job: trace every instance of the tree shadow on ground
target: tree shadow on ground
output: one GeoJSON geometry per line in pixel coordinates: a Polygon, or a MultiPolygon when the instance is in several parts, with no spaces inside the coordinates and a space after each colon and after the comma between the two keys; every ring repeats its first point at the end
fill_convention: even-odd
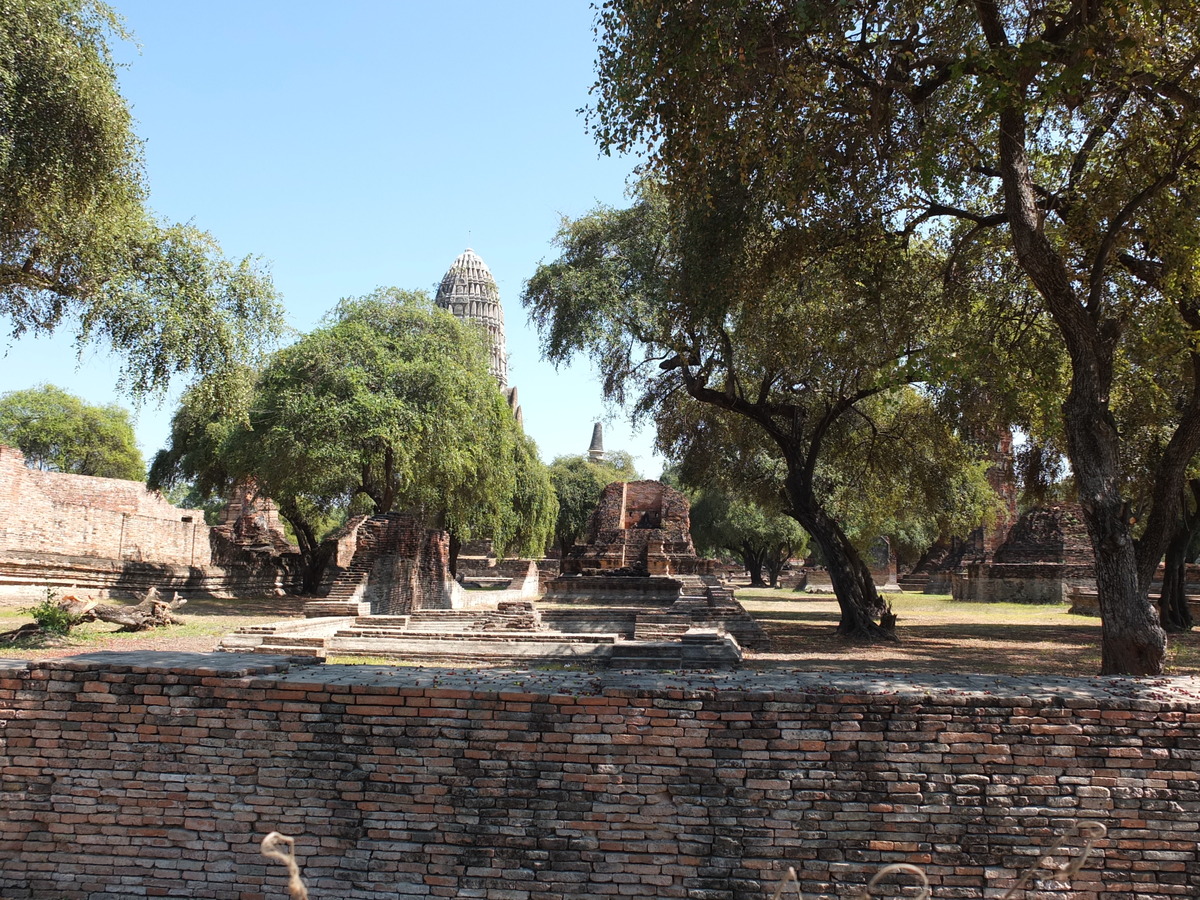
{"type": "MultiPolygon", "coordinates": [[[[747,654],[747,666],[757,669],[787,668],[820,671],[865,671],[1073,675],[1094,675],[1100,670],[1099,623],[1068,625],[955,623],[943,625],[899,625],[897,643],[864,644],[845,640],[835,633],[836,613],[762,613],[756,617],[773,642],[770,651],[747,654]]],[[[1200,674],[1200,632],[1171,636],[1167,672],[1171,674],[1200,674]]]]}

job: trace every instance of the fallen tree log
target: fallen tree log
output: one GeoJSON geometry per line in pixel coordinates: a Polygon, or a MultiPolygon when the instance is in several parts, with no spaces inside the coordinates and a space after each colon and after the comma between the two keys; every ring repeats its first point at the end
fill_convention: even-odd
{"type": "Polygon", "coordinates": [[[160,598],[156,589],[152,589],[137,606],[96,605],[88,613],[89,617],[120,626],[122,631],[138,631],[175,624],[181,624],[181,620],[172,615],[173,611],[186,604],[186,600],[175,595],[169,602],[160,598]]]}
{"type": "Polygon", "coordinates": [[[27,623],[15,629],[0,634],[0,643],[13,643],[29,637],[39,636],[44,633],[42,627],[36,622],[34,623],[27,623]]]}

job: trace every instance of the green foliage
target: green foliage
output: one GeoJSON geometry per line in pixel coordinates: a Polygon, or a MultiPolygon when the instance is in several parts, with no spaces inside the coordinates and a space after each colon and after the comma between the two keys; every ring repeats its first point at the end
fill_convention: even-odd
{"type": "Polygon", "coordinates": [[[691,510],[691,533],[698,553],[705,555],[723,555],[727,553],[738,557],[751,576],[751,585],[762,585],[762,569],[767,569],[772,587],[776,586],[781,569],[792,557],[805,556],[808,550],[808,536],[796,522],[777,508],[765,507],[749,499],[710,487],[694,494],[691,510]]]}
{"type": "Polygon", "coordinates": [[[554,531],[554,539],[562,556],[585,533],[604,488],[613,482],[635,480],[639,477],[627,452],[610,452],[604,463],[596,463],[581,455],[562,456],[555,459],[548,468],[549,476],[558,505],[554,531]]]}
{"type": "Polygon", "coordinates": [[[305,553],[313,554],[322,537],[349,513],[406,511],[421,515],[432,525],[451,527],[463,541],[477,535],[492,537],[499,552],[541,552],[548,541],[557,512],[548,476],[533,443],[521,431],[489,370],[483,333],[435,307],[425,293],[383,288],[363,298],[342,301],[323,326],[276,353],[258,376],[244,369],[234,389],[214,390],[204,381],[186,395],[173,420],[170,445],[156,456],[150,475],[155,486],[189,478],[202,493],[224,492],[238,480],[251,480],[278,504],[305,553]],[[222,408],[216,401],[232,396],[243,401],[222,408]]]}
{"type": "Polygon", "coordinates": [[[901,556],[915,559],[938,539],[969,534],[974,528],[993,519],[998,512],[998,499],[986,476],[990,464],[977,446],[966,440],[940,415],[928,395],[912,387],[874,396],[860,404],[856,415],[839,422],[839,432],[817,470],[830,496],[830,507],[837,511],[859,549],[865,552],[879,535],[888,536],[901,556]]]}
{"type": "Polygon", "coordinates": [[[57,635],[67,635],[71,629],[82,620],[77,616],[73,615],[59,604],[57,596],[53,590],[48,589],[44,600],[35,606],[25,610],[34,620],[37,625],[45,632],[57,635]]]}
{"type": "Polygon", "coordinates": [[[136,395],[164,388],[175,373],[205,373],[250,360],[276,337],[282,326],[281,311],[270,278],[255,259],[226,260],[213,237],[191,226],[160,224],[145,207],[141,152],[127,104],[120,95],[108,41],[125,36],[116,14],[100,0],[0,0],[0,315],[9,318],[15,336],[30,331],[48,332],[70,322],[80,343],[105,343],[124,359],[122,381],[136,395]]]}
{"type": "Polygon", "coordinates": [[[145,464],[136,443],[131,417],[128,411],[116,405],[94,406],[54,386],[43,386],[0,394],[0,442],[17,447],[22,451],[29,466],[50,471],[141,481],[145,476],[145,464]]]}
{"type": "Polygon", "coordinates": [[[509,503],[501,503],[497,511],[497,519],[501,524],[494,526],[494,544],[499,556],[541,557],[554,536],[559,510],[559,505],[549,468],[541,462],[535,442],[519,431],[514,442],[512,459],[514,488],[509,503]]]}

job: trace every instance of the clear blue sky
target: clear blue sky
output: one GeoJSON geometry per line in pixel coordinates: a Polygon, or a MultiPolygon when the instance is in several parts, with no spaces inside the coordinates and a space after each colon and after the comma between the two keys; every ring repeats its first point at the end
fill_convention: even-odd
{"type": "MultiPolygon", "coordinates": [[[[433,289],[455,257],[469,245],[489,264],[505,306],[511,383],[519,388],[527,432],[538,442],[544,459],[587,450],[593,422],[605,417],[598,379],[584,361],[559,371],[541,361],[536,334],[527,324],[518,295],[539,262],[555,256],[551,241],[562,216],[580,216],[598,203],[621,205],[635,160],[601,157],[577,110],[586,105],[594,74],[593,14],[584,0],[425,2],[414,0],[346,0],[335,4],[277,0],[114,0],[137,42],[117,47],[122,88],[143,138],[152,209],[163,219],[191,222],[215,235],[230,256],[258,255],[268,262],[294,328],[309,331],[341,297],[362,295],[381,285],[433,289]]],[[[115,388],[116,366],[102,353],[88,351],[81,366],[69,339],[3,341],[0,392],[51,382],[95,402],[128,402],[115,388]]],[[[662,462],[652,455],[649,428],[635,435],[620,414],[606,420],[606,445],[634,453],[642,473],[656,477],[662,462]]],[[[145,404],[138,416],[138,441],[148,457],[164,444],[174,397],[145,404]]]]}

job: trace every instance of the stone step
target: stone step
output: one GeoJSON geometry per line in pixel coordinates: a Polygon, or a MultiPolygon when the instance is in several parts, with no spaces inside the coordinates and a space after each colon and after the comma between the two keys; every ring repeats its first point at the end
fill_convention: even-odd
{"type": "Polygon", "coordinates": [[[613,659],[652,659],[672,657],[678,662],[680,654],[680,645],[676,642],[636,642],[621,642],[615,650],[613,659]]]}
{"type": "Polygon", "coordinates": [[[318,600],[309,602],[304,605],[304,615],[308,618],[341,617],[359,617],[369,611],[369,605],[358,601],[350,600],[318,600]]]}
{"type": "Polygon", "coordinates": [[[374,627],[404,628],[408,626],[411,617],[407,615],[360,615],[355,620],[354,626],[366,625],[374,627]]]}
{"type": "Polygon", "coordinates": [[[638,641],[660,641],[681,638],[688,630],[690,626],[686,624],[679,625],[644,627],[640,625],[635,629],[634,639],[638,641]]]}
{"type": "Polygon", "coordinates": [[[671,670],[682,668],[682,661],[680,656],[664,657],[642,657],[634,658],[613,656],[609,660],[609,668],[616,669],[638,669],[671,670]]]}
{"type": "Polygon", "coordinates": [[[278,646],[265,642],[254,648],[238,651],[270,655],[283,655],[295,657],[316,658],[324,659],[327,655],[324,647],[302,647],[278,646]]]}
{"type": "Polygon", "coordinates": [[[340,630],[333,636],[337,638],[387,639],[393,640],[478,642],[489,643],[510,643],[519,642],[540,644],[568,642],[572,643],[613,644],[618,638],[616,634],[590,633],[579,634],[548,632],[455,631],[430,631],[399,629],[353,627],[340,630]]]}
{"type": "Polygon", "coordinates": [[[326,655],[394,658],[409,663],[440,665],[444,664],[527,665],[532,662],[577,662],[593,666],[605,666],[613,648],[612,643],[586,643],[563,641],[557,643],[452,641],[367,638],[330,638],[326,655]]]}
{"type": "Polygon", "coordinates": [[[271,635],[263,638],[262,646],[297,648],[302,647],[323,647],[326,639],[325,637],[313,637],[282,635],[271,635]]]}

